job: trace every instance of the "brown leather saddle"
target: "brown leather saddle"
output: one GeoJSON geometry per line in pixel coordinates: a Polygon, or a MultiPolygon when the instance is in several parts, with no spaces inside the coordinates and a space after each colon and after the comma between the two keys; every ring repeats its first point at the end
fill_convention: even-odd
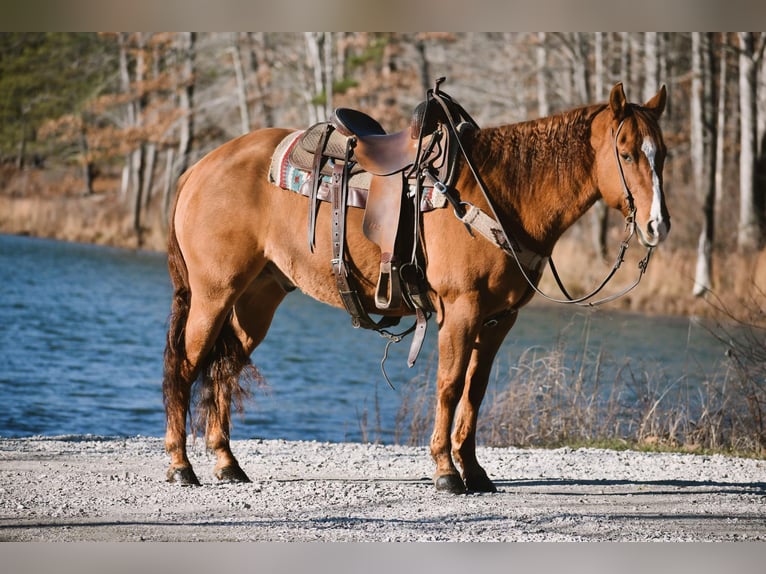
{"type": "Polygon", "coordinates": [[[418,320],[412,330],[421,331],[410,353],[410,364],[413,364],[424,334],[428,314],[433,310],[428,298],[420,230],[424,192],[438,200],[436,190],[449,188],[453,183],[457,169],[460,143],[455,141],[465,130],[479,127],[461,106],[438,88],[442,78],[414,110],[408,128],[396,133],[388,134],[376,119],[356,109],[337,108],[329,121],[313,125],[301,134],[290,155],[290,161],[310,173],[302,192],[309,196],[308,247],[313,251],[319,199],[329,200],[332,205],[333,268],[340,295],[354,326],[373,329],[384,334],[386,328],[398,324],[400,316],[384,316],[378,323],[372,320],[362,306],[357,291],[351,283],[345,253],[345,229],[346,211],[349,204],[364,207],[363,230],[366,237],[380,247],[380,269],[375,295],[376,308],[382,311],[393,311],[405,307],[415,311],[418,320]]]}

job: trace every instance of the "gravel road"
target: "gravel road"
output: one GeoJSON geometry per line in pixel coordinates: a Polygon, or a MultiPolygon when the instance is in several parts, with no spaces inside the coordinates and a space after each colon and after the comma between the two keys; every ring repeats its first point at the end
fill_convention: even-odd
{"type": "Polygon", "coordinates": [[[163,482],[167,462],[160,438],[69,436],[0,439],[0,540],[7,541],[517,541],[721,541],[766,540],[766,461],[716,456],[579,449],[534,450],[510,448],[480,448],[479,456],[500,492],[457,496],[436,492],[429,477],[434,469],[426,448],[416,447],[257,440],[234,441],[233,447],[252,484],[217,483],[212,476],[213,457],[205,452],[200,440],[192,446],[190,456],[203,486],[183,487],[163,482]]]}

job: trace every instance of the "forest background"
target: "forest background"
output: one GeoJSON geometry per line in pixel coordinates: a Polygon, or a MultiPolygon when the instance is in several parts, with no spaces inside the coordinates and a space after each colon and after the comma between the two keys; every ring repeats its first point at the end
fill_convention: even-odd
{"type": "MultiPolygon", "coordinates": [[[[228,139],[265,126],[303,127],[326,118],[336,106],[354,107],[372,114],[390,131],[401,129],[436,77],[447,76],[444,87],[482,126],[517,122],[605,99],[612,84],[621,80],[631,101],[644,102],[665,83],[670,99],[662,123],[668,150],[663,182],[674,225],[669,239],[656,253],[643,285],[617,304],[647,312],[707,314],[723,307],[734,313],[762,314],[766,275],[766,33],[638,33],[343,33],[200,33],[0,33],[0,231],[162,251],[177,178],[191,164],[228,139]]],[[[560,241],[553,256],[565,280],[575,293],[595,284],[610,268],[623,232],[622,218],[598,205],[560,241]]],[[[632,269],[641,254],[630,252],[624,266],[632,269]]],[[[623,272],[625,284],[636,274],[623,272]]]]}

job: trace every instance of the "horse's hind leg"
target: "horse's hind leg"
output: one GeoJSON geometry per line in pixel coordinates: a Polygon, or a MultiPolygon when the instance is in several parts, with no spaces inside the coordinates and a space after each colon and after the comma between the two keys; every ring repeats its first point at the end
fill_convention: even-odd
{"type": "Polygon", "coordinates": [[[190,412],[192,389],[192,385],[200,373],[202,359],[208,353],[226,318],[227,309],[225,304],[213,305],[199,297],[195,298],[194,304],[190,306],[189,289],[183,288],[177,290],[174,299],[166,348],[163,384],[163,391],[167,422],[165,440],[165,447],[171,459],[167,475],[168,481],[188,485],[198,485],[199,481],[187,456],[186,443],[186,422],[190,412]]]}
{"type": "Polygon", "coordinates": [[[230,448],[231,408],[232,402],[241,406],[242,389],[237,382],[237,377],[259,379],[259,374],[249,360],[249,356],[266,335],[276,309],[286,295],[285,291],[265,275],[255,280],[248,290],[238,299],[228,320],[224,323],[219,341],[226,340],[228,349],[223,364],[228,372],[217,373],[234,379],[225,384],[214,384],[209,391],[214,394],[207,403],[206,447],[216,455],[215,476],[220,480],[246,482],[250,480],[239,465],[230,448]]]}

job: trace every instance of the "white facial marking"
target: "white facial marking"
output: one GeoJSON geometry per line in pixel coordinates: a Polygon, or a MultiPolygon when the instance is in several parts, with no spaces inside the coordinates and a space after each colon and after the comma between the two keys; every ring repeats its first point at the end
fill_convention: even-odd
{"type": "Polygon", "coordinates": [[[653,140],[649,136],[645,136],[641,149],[647,158],[652,171],[653,193],[653,197],[650,212],[650,221],[654,223],[654,229],[660,239],[663,239],[667,232],[666,226],[663,220],[661,207],[662,203],[662,192],[658,173],[655,166],[656,146],[653,140]]]}

